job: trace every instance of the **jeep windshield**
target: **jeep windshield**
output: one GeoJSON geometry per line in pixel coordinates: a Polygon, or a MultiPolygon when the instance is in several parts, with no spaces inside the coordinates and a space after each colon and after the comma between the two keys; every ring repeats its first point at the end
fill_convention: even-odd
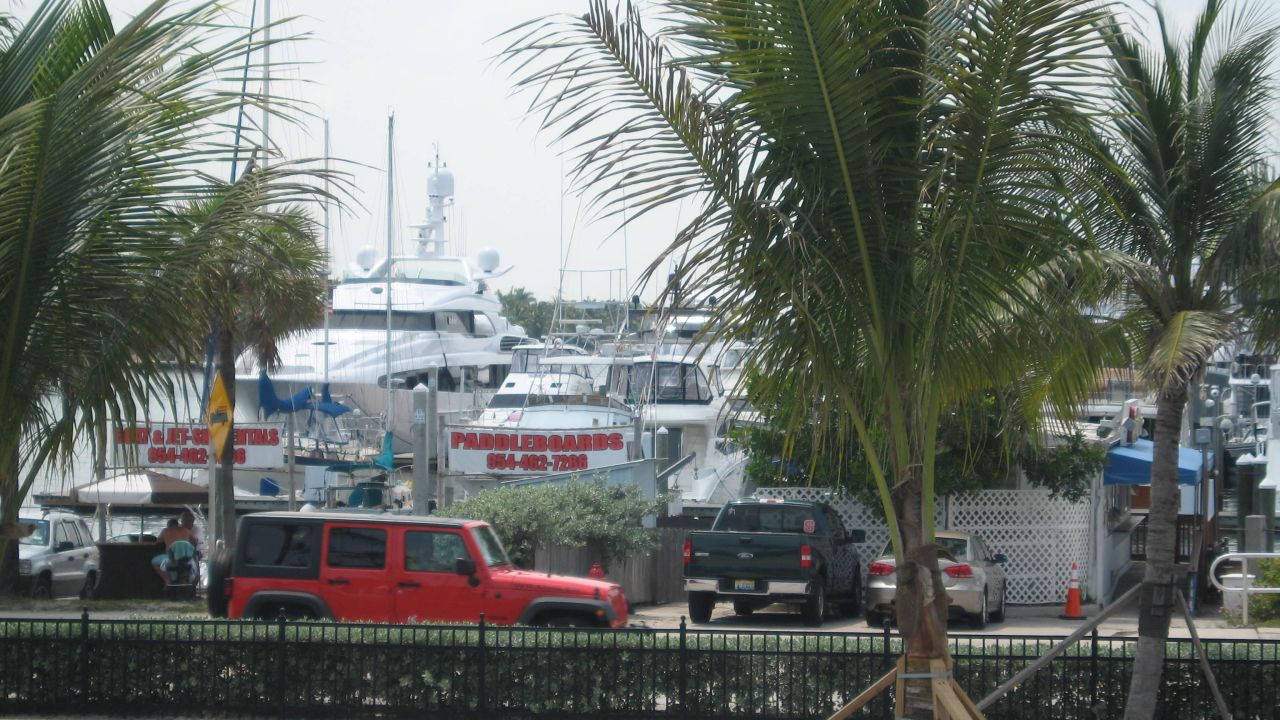
{"type": "Polygon", "coordinates": [[[34,526],[34,530],[31,534],[19,539],[19,544],[26,545],[44,546],[48,544],[49,532],[49,524],[47,520],[25,519],[20,519],[21,524],[28,526],[34,526]]]}
{"type": "Polygon", "coordinates": [[[481,551],[486,565],[490,567],[511,564],[502,545],[490,526],[485,525],[473,528],[473,535],[481,551]]]}

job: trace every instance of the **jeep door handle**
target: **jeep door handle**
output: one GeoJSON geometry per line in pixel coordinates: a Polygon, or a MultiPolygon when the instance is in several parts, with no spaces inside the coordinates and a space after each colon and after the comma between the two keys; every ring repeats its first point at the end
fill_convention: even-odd
{"type": "Polygon", "coordinates": [[[328,580],[328,584],[333,585],[349,585],[350,583],[349,579],[337,578],[333,578],[328,580]]]}
{"type": "Polygon", "coordinates": [[[397,584],[401,588],[422,588],[421,584],[415,581],[402,581],[397,584]]]}

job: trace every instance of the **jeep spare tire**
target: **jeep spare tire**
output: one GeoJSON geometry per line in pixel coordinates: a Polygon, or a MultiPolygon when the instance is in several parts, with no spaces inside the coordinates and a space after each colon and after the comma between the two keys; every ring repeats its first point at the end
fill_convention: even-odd
{"type": "Polygon", "coordinates": [[[231,560],[229,551],[224,548],[215,548],[208,566],[207,604],[210,617],[221,618],[227,617],[228,613],[229,599],[226,595],[224,589],[225,584],[230,575],[231,560]]]}

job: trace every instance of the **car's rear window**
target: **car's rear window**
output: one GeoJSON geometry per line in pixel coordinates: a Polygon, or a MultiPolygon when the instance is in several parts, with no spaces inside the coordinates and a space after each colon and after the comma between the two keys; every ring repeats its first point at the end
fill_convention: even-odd
{"type": "MultiPolygon", "coordinates": [[[[719,531],[805,533],[805,520],[812,519],[812,513],[809,508],[780,505],[761,504],[759,505],[731,505],[726,508],[716,523],[715,529],[719,531]]],[[[812,532],[817,528],[812,525],[808,532],[812,532]]]]}
{"type": "Polygon", "coordinates": [[[316,540],[316,526],[309,524],[281,523],[274,524],[253,524],[249,526],[247,535],[242,541],[246,547],[244,558],[247,565],[277,567],[306,567],[310,561],[316,540]]]}

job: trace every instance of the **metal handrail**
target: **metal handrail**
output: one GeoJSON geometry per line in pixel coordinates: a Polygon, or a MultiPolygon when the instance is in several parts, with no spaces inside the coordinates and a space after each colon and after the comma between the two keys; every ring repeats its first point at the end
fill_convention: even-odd
{"type": "Polygon", "coordinates": [[[1269,559],[1280,560],[1280,552],[1268,552],[1264,553],[1248,552],[1237,552],[1222,555],[1215,559],[1209,569],[1208,576],[1211,583],[1222,592],[1242,592],[1244,596],[1242,623],[1247,626],[1249,622],[1249,596],[1254,593],[1261,594],[1280,594],[1280,587],[1252,587],[1249,560],[1256,560],[1269,559]],[[1226,560],[1243,560],[1242,584],[1241,588],[1227,588],[1219,582],[1216,572],[1219,564],[1226,560]]]}

